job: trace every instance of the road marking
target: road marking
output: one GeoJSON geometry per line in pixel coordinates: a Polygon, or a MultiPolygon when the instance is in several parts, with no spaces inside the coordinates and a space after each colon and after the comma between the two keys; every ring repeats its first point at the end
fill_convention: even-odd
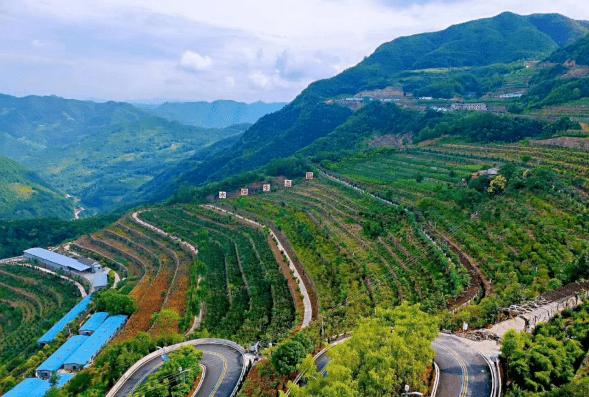
{"type": "Polygon", "coordinates": [[[225,357],[217,353],[208,351],[203,351],[203,352],[214,355],[220,358],[223,362],[223,370],[215,387],[209,395],[209,397],[213,397],[216,393],[226,374],[227,369],[228,365],[227,361],[225,357]]]}
{"type": "Polygon", "coordinates": [[[459,364],[462,370],[462,380],[461,389],[459,397],[464,397],[468,388],[468,370],[464,361],[454,350],[449,348],[445,346],[442,346],[438,343],[432,343],[442,349],[446,350],[449,354],[453,356],[459,364]]]}

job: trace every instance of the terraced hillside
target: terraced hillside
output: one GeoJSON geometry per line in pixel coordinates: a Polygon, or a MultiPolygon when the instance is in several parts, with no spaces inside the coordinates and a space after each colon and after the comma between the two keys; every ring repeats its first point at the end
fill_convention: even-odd
{"type": "MultiPolygon", "coordinates": [[[[27,366],[21,366],[35,353],[39,350],[36,342],[38,338],[75,305],[80,295],[79,288],[55,275],[45,273],[28,267],[12,265],[0,265],[0,376],[4,366],[7,374],[16,377],[31,369],[27,366]]],[[[0,393],[4,386],[0,377],[0,393]]]]}
{"type": "Polygon", "coordinates": [[[126,277],[124,284],[120,288],[122,292],[126,292],[135,298],[139,306],[138,312],[132,315],[124,329],[117,337],[115,341],[123,341],[134,337],[141,331],[148,331],[156,337],[163,331],[171,331],[178,332],[182,327],[186,328],[190,322],[191,314],[187,308],[190,271],[194,260],[192,252],[168,237],[161,235],[142,225],[131,216],[127,216],[103,231],[81,238],[70,246],[74,250],[101,259],[113,264],[121,270],[126,277]],[[178,324],[173,324],[165,329],[153,325],[152,316],[165,309],[172,309],[185,319],[178,324]]]}
{"type": "Polygon", "coordinates": [[[358,317],[370,315],[374,307],[379,304],[396,305],[402,301],[421,302],[426,310],[435,311],[449,306],[454,307],[465,301],[472,280],[467,270],[460,266],[460,259],[446,246],[434,242],[413,216],[405,213],[404,209],[391,203],[387,203],[327,178],[322,178],[297,184],[293,189],[281,189],[274,193],[241,198],[227,203],[226,208],[232,208],[271,226],[288,239],[297,259],[311,279],[317,294],[320,316],[324,321],[324,326],[336,332],[353,324],[358,317]]]}
{"type": "Polygon", "coordinates": [[[298,322],[293,298],[300,299],[294,292],[296,288],[291,282],[290,290],[284,275],[290,276],[287,270],[281,271],[274,254],[281,258],[277,250],[273,253],[271,246],[274,242],[261,230],[242,224],[231,218],[200,207],[167,207],[138,212],[124,218],[105,230],[82,238],[71,245],[71,249],[111,262],[126,275],[126,282],[120,289],[136,298],[139,308],[114,342],[119,342],[133,338],[141,331],[146,331],[156,338],[164,332],[197,333],[235,340],[244,343],[260,340],[268,342],[282,339],[298,322]],[[156,314],[169,309],[180,315],[180,322],[153,322],[156,314]]]}
{"type": "Polygon", "coordinates": [[[436,143],[405,151],[391,151],[353,157],[337,163],[323,163],[330,171],[351,183],[409,208],[421,225],[429,230],[436,240],[442,239],[458,254],[470,259],[482,272],[482,276],[492,282],[497,293],[494,299],[487,302],[480,325],[492,320],[498,313],[499,307],[521,302],[538,294],[587,276],[574,266],[576,258],[589,247],[589,213],[587,209],[589,165],[584,151],[513,145],[479,145],[436,143]],[[496,167],[503,178],[474,171],[496,167]]]}
{"type": "Polygon", "coordinates": [[[142,213],[145,220],[175,236],[198,247],[199,251],[197,266],[202,279],[198,286],[190,291],[189,301],[193,311],[203,309],[204,317],[201,326],[202,331],[221,338],[231,339],[242,343],[258,341],[273,342],[284,338],[299,321],[296,317],[293,298],[284,275],[290,276],[286,270],[281,271],[271,248],[272,242],[267,235],[257,228],[244,224],[233,218],[202,207],[187,206],[185,207],[164,208],[142,213]]]}

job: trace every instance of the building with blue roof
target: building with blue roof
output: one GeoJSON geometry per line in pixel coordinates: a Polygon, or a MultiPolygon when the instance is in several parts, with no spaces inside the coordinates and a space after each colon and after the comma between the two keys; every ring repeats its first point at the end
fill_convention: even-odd
{"type": "Polygon", "coordinates": [[[40,248],[31,248],[24,251],[24,257],[29,260],[35,260],[42,264],[54,269],[64,270],[69,272],[74,271],[82,272],[91,271],[92,267],[85,264],[73,258],[40,248]]]}
{"type": "Polygon", "coordinates": [[[88,336],[76,335],[67,341],[36,369],[36,377],[44,379],[49,378],[53,373],[60,369],[66,361],[88,338],[88,336]]]}
{"type": "Polygon", "coordinates": [[[99,273],[94,275],[93,282],[93,286],[94,290],[100,290],[106,288],[108,284],[108,277],[106,273],[99,273]]]}
{"type": "Polygon", "coordinates": [[[59,333],[64,330],[67,325],[71,322],[75,320],[80,314],[86,311],[88,307],[92,300],[92,296],[90,295],[86,297],[73,308],[60,320],[45,334],[40,338],[37,342],[41,347],[54,341],[59,333]]]}
{"type": "Polygon", "coordinates": [[[104,322],[108,317],[110,313],[102,312],[97,312],[81,327],[79,331],[80,335],[85,335],[89,336],[93,334],[104,322]]]}
{"type": "MultiPolygon", "coordinates": [[[[44,397],[46,393],[50,390],[51,386],[49,381],[36,378],[28,378],[26,379],[4,395],[4,397],[44,397]]],[[[56,387],[61,388],[71,380],[76,375],[70,374],[58,374],[59,378],[56,387]]]]}
{"type": "Polygon", "coordinates": [[[93,361],[93,360],[100,352],[124,326],[128,316],[121,315],[109,317],[66,361],[64,364],[64,369],[72,371],[78,371],[80,370],[93,361]]]}

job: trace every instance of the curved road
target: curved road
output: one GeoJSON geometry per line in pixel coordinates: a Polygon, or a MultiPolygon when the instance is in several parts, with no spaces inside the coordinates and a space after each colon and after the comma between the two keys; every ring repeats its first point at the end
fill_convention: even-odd
{"type": "MultiPolygon", "coordinates": [[[[437,354],[435,361],[438,365],[440,369],[440,379],[436,395],[442,397],[490,397],[492,385],[492,380],[489,366],[484,358],[470,346],[457,337],[449,335],[442,334],[431,344],[437,354]]],[[[316,363],[318,370],[326,375],[326,368],[330,361],[329,357],[325,353],[327,349],[315,357],[316,363]]]]}
{"type": "MultiPolygon", "coordinates": [[[[204,357],[201,363],[206,369],[206,375],[198,392],[193,396],[202,397],[210,397],[214,396],[225,397],[230,396],[233,390],[239,381],[244,362],[242,354],[234,348],[225,345],[209,343],[195,345],[197,350],[203,351],[204,357]]],[[[163,364],[163,361],[160,355],[154,359],[145,363],[131,376],[127,379],[114,397],[125,397],[131,395],[133,390],[140,389],[142,384],[146,381],[149,375],[157,371],[163,364]]]]}

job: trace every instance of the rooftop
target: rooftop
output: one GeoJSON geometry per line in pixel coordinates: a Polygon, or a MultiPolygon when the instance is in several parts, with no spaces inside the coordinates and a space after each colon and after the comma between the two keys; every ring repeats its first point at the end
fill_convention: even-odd
{"type": "Polygon", "coordinates": [[[102,288],[106,287],[108,283],[108,279],[107,274],[103,273],[99,273],[94,275],[93,287],[96,288],[102,288]]]}
{"type": "Polygon", "coordinates": [[[43,363],[37,368],[37,371],[49,371],[54,372],[61,368],[61,367],[70,356],[84,343],[88,336],[75,335],[67,341],[57,350],[43,363]]]}
{"type": "Polygon", "coordinates": [[[99,352],[116,332],[118,327],[126,322],[127,316],[121,315],[109,317],[67,360],[65,364],[70,364],[85,365],[99,352]]]}
{"type": "Polygon", "coordinates": [[[84,271],[89,269],[89,266],[83,264],[77,260],[57,253],[40,248],[31,248],[24,251],[25,254],[29,254],[51,262],[56,263],[62,266],[67,267],[79,271],[84,271]]]}
{"type": "MultiPolygon", "coordinates": [[[[4,395],[4,397],[43,397],[47,392],[51,386],[48,380],[43,380],[36,378],[28,378],[26,379],[4,395]]],[[[75,376],[72,374],[59,374],[59,379],[57,383],[57,388],[61,388],[75,376]]]]}
{"type": "Polygon", "coordinates": [[[110,313],[102,312],[96,312],[80,329],[80,331],[96,331],[104,322],[108,317],[110,313]]]}
{"type": "Polygon", "coordinates": [[[36,342],[41,343],[51,343],[55,338],[69,323],[77,318],[81,313],[85,311],[92,300],[92,296],[90,295],[85,298],[73,308],[45,334],[36,342]]]}

